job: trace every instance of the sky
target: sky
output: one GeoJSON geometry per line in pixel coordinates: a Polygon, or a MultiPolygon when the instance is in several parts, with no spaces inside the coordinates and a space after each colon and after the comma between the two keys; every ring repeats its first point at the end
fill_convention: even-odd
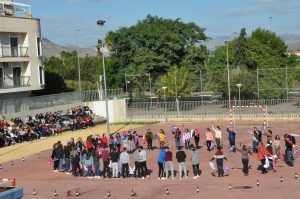
{"type": "Polygon", "coordinates": [[[296,34],[300,35],[300,0],[15,0],[16,2],[32,4],[31,10],[33,17],[41,19],[41,24],[43,37],[61,45],[77,45],[78,42],[80,46],[95,46],[98,38],[103,38],[108,31],[113,31],[117,30],[121,27],[134,25],[138,21],[143,19],[149,14],[165,18],[175,19],[180,18],[184,22],[194,22],[201,27],[206,29],[205,33],[209,36],[226,36],[238,33],[240,29],[245,27],[249,35],[255,29],[259,27],[270,29],[278,34],[296,34]],[[106,22],[104,26],[100,27],[96,25],[97,19],[104,19],[106,22]]]}

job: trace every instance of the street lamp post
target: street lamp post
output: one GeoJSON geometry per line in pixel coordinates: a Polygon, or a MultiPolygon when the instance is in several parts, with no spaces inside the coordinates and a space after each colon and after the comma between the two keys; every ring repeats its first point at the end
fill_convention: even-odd
{"type": "Polygon", "coordinates": [[[229,109],[231,109],[231,98],[230,83],[230,74],[229,63],[229,59],[228,44],[230,42],[226,41],[225,40],[226,46],[226,57],[227,67],[227,71],[228,87],[228,101],[229,109]]]}
{"type": "MultiPolygon", "coordinates": [[[[108,138],[110,135],[110,131],[109,120],[108,103],[107,96],[107,92],[106,75],[105,64],[104,51],[105,43],[104,45],[104,40],[103,38],[102,45],[102,55],[103,69],[104,85],[105,104],[106,110],[106,128],[107,132],[106,133],[108,138]]],[[[104,20],[98,20],[97,23],[98,26],[104,26],[105,22],[104,20]]]]}
{"type": "Polygon", "coordinates": [[[130,84],[130,81],[126,81],[126,93],[128,93],[128,84],[130,84]]]}
{"type": "Polygon", "coordinates": [[[242,85],[242,83],[241,85],[240,83],[235,85],[238,87],[239,95],[239,109],[240,111],[239,110],[240,117],[241,119],[241,100],[240,93],[240,89],[242,85]]]}
{"type": "Polygon", "coordinates": [[[81,85],[81,71],[80,64],[79,49],[79,31],[80,31],[78,28],[77,33],[77,61],[78,75],[78,80],[79,88],[80,92],[82,90],[81,85]]]}
{"type": "Polygon", "coordinates": [[[164,92],[164,101],[165,115],[165,122],[167,122],[167,118],[166,109],[166,91],[167,87],[165,86],[162,87],[162,88],[164,92]]]}

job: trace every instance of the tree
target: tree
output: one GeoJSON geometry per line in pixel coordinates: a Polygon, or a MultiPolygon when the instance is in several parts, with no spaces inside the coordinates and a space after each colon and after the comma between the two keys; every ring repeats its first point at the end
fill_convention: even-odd
{"type": "Polygon", "coordinates": [[[247,41],[246,58],[246,64],[250,69],[254,69],[259,68],[259,69],[268,68],[281,67],[285,67],[288,61],[288,57],[286,53],[287,51],[287,47],[283,40],[273,32],[259,28],[253,31],[251,35],[247,41]]]}
{"type": "Polygon", "coordinates": [[[187,67],[172,67],[167,73],[167,74],[160,76],[158,80],[155,85],[155,92],[160,96],[164,95],[164,91],[163,91],[162,87],[166,86],[167,87],[166,92],[166,96],[170,98],[175,98],[176,94],[181,97],[185,97],[190,95],[195,89],[196,88],[195,84],[188,79],[189,75],[187,67]]]}
{"type": "MultiPolygon", "coordinates": [[[[105,41],[110,44],[110,48],[112,52],[112,56],[117,59],[109,76],[117,76],[110,84],[119,87],[124,85],[124,77],[125,73],[130,74],[161,73],[165,73],[174,66],[181,65],[181,63],[185,58],[192,60],[192,58],[186,58],[187,54],[191,52],[191,47],[207,39],[206,35],[204,33],[204,29],[198,26],[194,23],[184,23],[179,19],[175,20],[165,19],[155,16],[148,15],[144,20],[140,21],[135,25],[130,27],[124,27],[114,32],[109,32],[105,41]]],[[[207,49],[202,46],[199,49],[207,52],[207,49]]]]}
{"type": "Polygon", "coordinates": [[[237,69],[238,73],[241,73],[242,71],[247,69],[246,62],[246,57],[245,53],[247,46],[246,29],[244,28],[242,28],[239,36],[236,40],[237,40],[236,45],[236,61],[237,69]]]}
{"type": "MultiPolygon", "coordinates": [[[[52,93],[57,93],[75,90],[79,90],[78,82],[77,51],[69,52],[62,51],[60,57],[52,57],[44,62],[45,67],[46,85],[46,90],[52,93]],[[60,86],[53,81],[62,82],[58,79],[62,79],[63,84],[60,86]],[[48,89],[48,84],[53,87],[48,89]],[[47,75],[50,77],[47,80],[47,75]],[[54,77],[52,82],[51,77],[54,77]]],[[[101,56],[97,56],[93,57],[87,55],[79,58],[81,69],[81,84],[83,90],[96,89],[97,87],[97,83],[99,75],[102,71],[100,68],[100,63],[102,63],[101,56]]]]}
{"type": "Polygon", "coordinates": [[[58,74],[53,72],[45,71],[45,80],[46,84],[44,89],[42,90],[31,91],[33,92],[30,94],[34,96],[39,95],[46,95],[60,93],[68,91],[72,91],[73,90],[68,90],[64,81],[58,74]]]}
{"type": "MultiPolygon", "coordinates": [[[[229,53],[229,60],[231,85],[232,95],[236,95],[237,93],[236,83],[242,83],[243,84],[241,92],[242,98],[256,98],[258,94],[257,89],[258,84],[256,76],[256,70],[259,69],[264,69],[265,72],[259,70],[259,87],[265,91],[260,92],[260,98],[280,98],[286,95],[284,90],[273,90],[276,89],[285,87],[285,81],[284,70],[272,70],[272,68],[283,68],[293,66],[296,64],[295,59],[291,56],[287,56],[287,47],[283,40],[273,32],[259,28],[251,33],[250,37],[246,37],[246,33],[245,29],[242,29],[238,38],[235,38],[228,43],[229,53]]],[[[224,45],[219,47],[214,51],[212,59],[207,65],[206,72],[208,89],[224,95],[222,96],[228,96],[227,89],[226,51],[226,46],[224,45]]],[[[288,79],[289,85],[292,85],[295,79],[295,75],[291,74],[288,79]]]]}

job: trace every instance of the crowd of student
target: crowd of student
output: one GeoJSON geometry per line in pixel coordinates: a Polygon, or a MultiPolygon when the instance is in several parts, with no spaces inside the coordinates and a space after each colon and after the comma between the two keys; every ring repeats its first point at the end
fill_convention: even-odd
{"type": "Polygon", "coordinates": [[[64,114],[63,111],[59,111],[52,113],[51,112],[44,114],[38,114],[34,116],[27,116],[21,119],[20,117],[15,118],[11,118],[8,122],[5,117],[3,115],[0,121],[0,148],[3,147],[13,145],[19,143],[40,139],[50,136],[60,134],[64,130],[74,130],[83,129],[88,127],[93,126],[93,118],[89,115],[93,112],[86,106],[83,107],[80,106],[70,109],[64,114]]]}
{"type": "MultiPolygon", "coordinates": [[[[146,178],[150,175],[147,165],[147,154],[154,149],[153,145],[153,141],[158,141],[160,150],[157,159],[158,171],[157,173],[158,179],[166,179],[170,177],[174,179],[175,175],[173,153],[167,140],[165,132],[161,129],[158,133],[153,133],[149,128],[144,135],[140,135],[135,131],[126,131],[121,134],[111,135],[108,139],[105,134],[101,135],[88,136],[85,142],[79,137],[76,143],[72,137],[64,147],[60,141],[54,145],[51,157],[55,172],[64,172],[78,176],[86,176],[89,178],[101,178],[99,176],[113,178],[125,177],[146,178]],[[103,168],[100,173],[100,163],[101,159],[103,163],[103,168]],[[128,155],[133,152],[133,161],[128,155]],[[147,146],[147,151],[143,146],[147,146]]],[[[293,151],[295,151],[296,140],[291,134],[285,134],[282,140],[277,134],[274,141],[271,129],[264,133],[262,129],[253,128],[250,133],[253,143],[249,146],[244,145],[237,147],[235,143],[236,131],[232,126],[226,128],[229,145],[229,151],[233,153],[241,152],[241,162],[243,166],[243,172],[246,177],[249,173],[249,154],[257,153],[257,157],[261,164],[258,169],[264,174],[271,170],[277,171],[277,161],[281,159],[286,161],[288,166],[293,167],[293,151]],[[281,152],[281,140],[285,143],[284,153],[281,152]],[[268,145],[262,144],[265,136],[268,145]]],[[[172,133],[174,136],[176,151],[174,158],[177,160],[179,174],[179,178],[188,178],[186,160],[189,157],[195,180],[199,177],[201,173],[199,166],[200,162],[199,151],[200,133],[200,129],[185,129],[183,134],[178,127],[174,127],[172,133]],[[190,144],[193,138],[195,144],[190,144]],[[180,146],[182,142],[184,147],[180,146]]],[[[212,125],[213,134],[208,127],[205,132],[206,146],[208,151],[216,150],[213,157],[210,160],[210,164],[213,170],[214,166],[212,161],[216,160],[217,170],[218,177],[223,177],[225,169],[223,165],[226,158],[223,151],[222,131],[220,127],[212,125]]]]}

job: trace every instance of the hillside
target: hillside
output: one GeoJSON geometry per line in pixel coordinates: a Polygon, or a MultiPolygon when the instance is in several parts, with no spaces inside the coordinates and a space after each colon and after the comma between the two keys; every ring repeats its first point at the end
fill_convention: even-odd
{"type": "MultiPolygon", "coordinates": [[[[291,51],[300,50],[300,35],[298,34],[281,34],[280,37],[284,40],[288,47],[288,50],[291,51]]],[[[230,40],[234,38],[234,37],[238,37],[238,34],[234,33],[236,34],[234,34],[227,36],[213,36],[209,37],[212,38],[206,42],[205,45],[207,45],[208,49],[212,51],[218,46],[223,45],[226,40],[230,40]]]]}
{"type": "MultiPolygon", "coordinates": [[[[52,42],[46,38],[43,38],[42,42],[43,50],[43,54],[46,59],[51,57],[52,56],[59,56],[62,51],[71,52],[77,50],[77,47],[75,46],[61,46],[52,42]]],[[[96,48],[88,47],[79,47],[79,55],[81,56],[90,55],[88,56],[93,56],[97,55],[97,51],[96,48]]]]}
{"type": "MultiPolygon", "coordinates": [[[[61,46],[51,41],[46,38],[43,38],[43,54],[45,58],[49,58],[52,56],[59,56],[62,51],[73,52],[71,51],[77,50],[77,46],[61,46]]],[[[211,36],[209,40],[203,44],[207,45],[208,49],[212,51],[218,46],[224,44],[225,40],[230,40],[239,35],[235,33],[229,36],[211,36]]],[[[283,34],[279,36],[285,41],[288,46],[288,50],[291,51],[300,50],[300,35],[294,34],[283,34]]],[[[86,55],[93,56],[97,55],[97,51],[96,48],[88,47],[79,47],[79,52],[80,56],[84,56],[86,55]]]]}

